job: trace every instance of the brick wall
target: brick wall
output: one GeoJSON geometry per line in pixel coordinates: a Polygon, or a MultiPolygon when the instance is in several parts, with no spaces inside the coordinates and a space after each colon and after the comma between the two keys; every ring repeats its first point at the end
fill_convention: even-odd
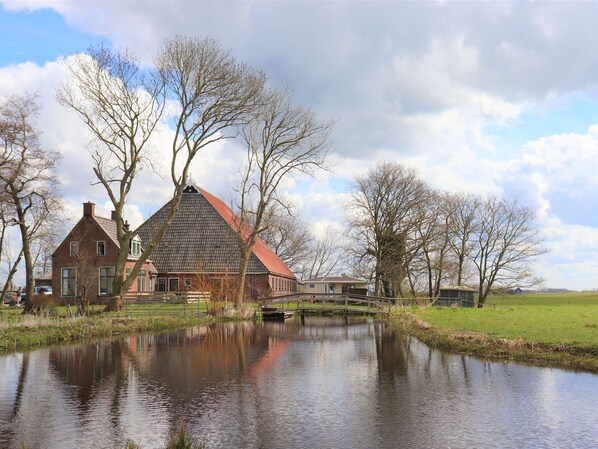
{"type": "MultiPolygon", "coordinates": [[[[90,215],[84,215],[62,243],[58,247],[52,257],[52,284],[53,296],[66,304],[75,304],[82,295],[86,294],[89,302],[93,304],[105,303],[107,298],[99,294],[99,276],[101,267],[115,267],[117,261],[119,248],[95,219],[90,215]],[[75,296],[62,296],[62,268],[75,268],[77,275],[77,291],[75,296]],[[105,256],[97,255],[97,241],[105,241],[105,256]],[[71,242],[78,242],[78,255],[71,255],[71,242]]],[[[149,267],[147,263],[145,267],[147,273],[146,288],[150,290],[149,267]]],[[[137,291],[137,278],[132,284],[131,291],[137,291]]],[[[133,267],[134,261],[128,261],[126,266],[133,267]]]]}

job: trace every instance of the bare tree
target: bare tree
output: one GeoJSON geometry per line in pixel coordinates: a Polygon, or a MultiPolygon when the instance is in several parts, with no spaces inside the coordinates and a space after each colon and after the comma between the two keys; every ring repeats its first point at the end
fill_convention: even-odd
{"type": "Polygon", "coordinates": [[[76,286],[78,314],[83,315],[87,315],[89,311],[90,300],[92,293],[97,293],[97,269],[94,264],[95,253],[94,248],[89,243],[85,246],[85,240],[86,230],[83,233],[77,236],[77,247],[73,254],[75,263],[74,267],[77,273],[76,286]]]}
{"type": "Polygon", "coordinates": [[[289,266],[292,271],[303,279],[330,275],[338,266],[341,259],[342,250],[337,231],[331,227],[327,227],[322,236],[315,236],[306,223],[297,217],[286,214],[272,217],[268,226],[259,237],[289,266]]]}
{"type": "Polygon", "coordinates": [[[314,239],[307,224],[298,217],[286,214],[273,216],[268,226],[259,237],[281,258],[294,273],[302,273],[303,268],[309,256],[312,244],[314,239]]]}
{"type": "Polygon", "coordinates": [[[374,295],[380,295],[384,286],[385,296],[394,297],[401,292],[401,285],[407,274],[407,268],[417,249],[418,244],[414,239],[414,225],[418,215],[413,213],[417,205],[427,200],[429,189],[425,183],[419,179],[414,171],[395,163],[383,162],[369,170],[367,174],[356,178],[351,201],[348,206],[349,214],[350,239],[354,242],[352,246],[356,265],[363,267],[370,265],[374,284],[374,295]]]}
{"type": "Polygon", "coordinates": [[[438,295],[442,282],[447,279],[451,271],[449,223],[451,220],[452,212],[448,206],[447,195],[435,191],[428,199],[426,203],[417,205],[419,216],[415,223],[415,232],[419,250],[409,268],[409,283],[412,296],[416,296],[420,289],[426,292],[426,297],[433,298],[438,295]],[[416,282],[415,277],[419,277],[416,282]]]}
{"type": "Polygon", "coordinates": [[[104,49],[94,50],[77,58],[70,68],[70,81],[58,92],[58,99],[62,104],[78,113],[97,145],[92,148],[95,175],[106,190],[114,207],[120,251],[115,273],[113,291],[115,298],[110,308],[119,309],[123,306],[124,296],[143,265],[168,228],[178,210],[183,191],[188,180],[190,165],[200,151],[209,144],[235,135],[230,129],[243,123],[255,106],[264,83],[264,75],[238,62],[215,41],[210,39],[174,38],[167,40],[156,57],[154,69],[141,70],[134,58],[126,53],[114,53],[104,49]],[[143,242],[143,252],[136,262],[129,277],[124,278],[125,266],[134,232],[125,227],[122,213],[136,175],[149,162],[147,149],[149,139],[159,122],[166,102],[176,108],[174,116],[169,118],[174,130],[170,163],[170,177],[173,184],[173,194],[169,214],[157,229],[152,240],[143,242]]]}
{"type": "Polygon", "coordinates": [[[6,264],[6,275],[0,298],[3,299],[9,290],[12,284],[12,280],[17,271],[17,267],[22,259],[23,254],[21,250],[16,258],[12,258],[13,254],[9,238],[9,231],[11,227],[15,225],[14,215],[10,204],[7,200],[6,195],[0,194],[0,264],[6,264]]]}
{"type": "Polygon", "coordinates": [[[476,218],[475,230],[473,234],[474,246],[472,254],[473,260],[478,276],[478,307],[483,307],[487,297],[494,286],[508,287],[537,285],[540,280],[534,277],[530,264],[534,257],[544,253],[542,242],[538,231],[534,226],[535,215],[533,210],[519,205],[516,199],[507,200],[495,198],[490,198],[482,203],[476,218]]]}
{"type": "Polygon", "coordinates": [[[338,232],[333,228],[329,226],[325,230],[323,235],[314,238],[305,263],[301,272],[303,279],[309,279],[319,277],[323,277],[331,275],[337,268],[341,261],[343,250],[339,243],[338,232]]]}
{"type": "Polygon", "coordinates": [[[238,190],[239,205],[238,203],[239,219],[237,230],[239,235],[240,249],[239,285],[235,300],[236,306],[243,302],[247,267],[252,250],[258,236],[268,228],[275,209],[279,207],[285,208],[289,207],[280,193],[281,182],[298,173],[312,175],[324,166],[331,124],[320,122],[311,109],[295,104],[287,90],[274,89],[265,92],[260,105],[251,122],[243,128],[242,135],[247,147],[247,162],[238,190]]]}
{"type": "Polygon", "coordinates": [[[57,93],[57,99],[64,106],[76,112],[86,126],[91,136],[89,147],[94,164],[93,169],[97,182],[104,187],[112,203],[115,213],[117,233],[120,249],[114,280],[113,292],[118,295],[122,294],[125,265],[133,233],[124,227],[123,211],[135,177],[149,162],[146,150],[149,140],[161,117],[164,105],[164,90],[162,85],[144,73],[131,55],[125,52],[119,54],[100,47],[90,49],[87,53],[76,56],[67,64],[69,79],[57,93]]]}
{"type": "MultiPolygon", "coordinates": [[[[0,181],[2,190],[14,211],[14,220],[20,231],[23,255],[25,263],[26,296],[29,300],[33,297],[34,277],[34,260],[32,250],[32,244],[52,215],[59,211],[61,206],[56,193],[58,184],[54,173],[59,157],[58,153],[42,148],[39,141],[39,133],[34,124],[39,108],[34,95],[12,96],[5,100],[0,107],[0,142],[2,154],[0,160],[4,161],[0,169],[0,181]]],[[[25,311],[31,311],[31,301],[27,300],[25,311]]]]}
{"type": "Polygon", "coordinates": [[[470,261],[473,248],[472,236],[475,231],[475,226],[479,223],[476,218],[482,205],[481,199],[474,195],[453,195],[448,198],[448,206],[451,211],[449,225],[449,239],[451,250],[455,256],[457,264],[456,285],[461,286],[467,276],[467,265],[470,261]]]}
{"type": "Polygon", "coordinates": [[[2,251],[2,258],[0,261],[6,266],[1,270],[6,273],[5,281],[3,285],[1,298],[5,298],[6,294],[12,289],[13,285],[13,278],[16,273],[23,256],[23,252],[21,247],[17,256],[13,258],[13,253],[12,246],[10,241],[4,241],[2,251]]]}

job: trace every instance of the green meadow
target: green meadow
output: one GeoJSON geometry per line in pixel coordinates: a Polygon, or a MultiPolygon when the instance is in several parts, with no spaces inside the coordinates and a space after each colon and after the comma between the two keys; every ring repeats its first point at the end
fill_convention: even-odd
{"type": "Polygon", "coordinates": [[[598,347],[598,293],[570,293],[566,294],[539,294],[513,295],[502,297],[490,297],[484,309],[449,308],[437,307],[414,309],[415,314],[427,323],[444,328],[480,332],[493,337],[520,340],[527,342],[557,345],[592,346],[598,347]]]}
{"type": "Polygon", "coordinates": [[[564,294],[532,294],[497,297],[490,297],[484,309],[473,309],[442,307],[417,307],[407,308],[391,319],[396,326],[414,335],[426,343],[437,348],[464,354],[560,366],[575,369],[598,372],[598,293],[568,293],[564,294]]]}

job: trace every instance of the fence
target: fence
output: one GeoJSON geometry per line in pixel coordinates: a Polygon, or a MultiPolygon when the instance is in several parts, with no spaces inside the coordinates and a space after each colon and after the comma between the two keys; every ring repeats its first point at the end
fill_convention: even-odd
{"type": "Polygon", "coordinates": [[[199,316],[207,312],[210,299],[210,292],[146,292],[144,293],[127,294],[125,301],[125,313],[128,315],[168,315],[199,316]]]}

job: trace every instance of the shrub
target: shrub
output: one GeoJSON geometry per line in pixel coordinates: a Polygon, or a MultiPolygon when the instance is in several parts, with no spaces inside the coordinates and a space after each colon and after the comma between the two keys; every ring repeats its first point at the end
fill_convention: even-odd
{"type": "Polygon", "coordinates": [[[168,441],[167,439],[166,449],[205,449],[205,445],[197,441],[197,439],[190,435],[188,428],[183,424],[185,423],[180,423],[177,429],[171,432],[168,441]]]}
{"type": "Polygon", "coordinates": [[[30,301],[32,311],[40,315],[44,315],[45,316],[54,314],[57,306],[57,302],[52,295],[34,295],[30,300],[28,297],[27,301],[30,301]]]}

